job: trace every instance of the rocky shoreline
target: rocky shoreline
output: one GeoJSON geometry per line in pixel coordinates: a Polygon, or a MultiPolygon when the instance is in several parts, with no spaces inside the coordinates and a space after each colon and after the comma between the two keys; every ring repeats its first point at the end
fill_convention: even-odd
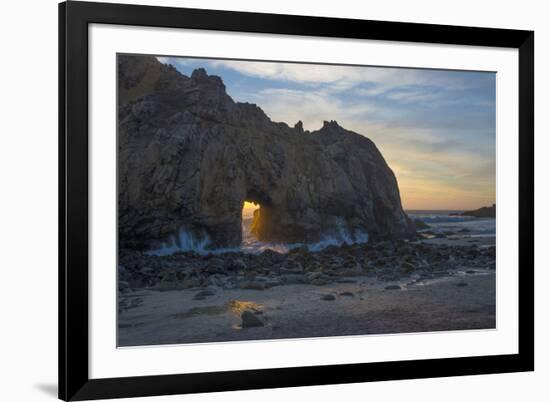
{"type": "Polygon", "coordinates": [[[119,267],[119,292],[125,292],[135,289],[167,290],[216,287],[222,289],[248,289],[261,290],[289,284],[309,284],[321,286],[340,281],[346,278],[365,275],[386,282],[394,281],[404,277],[413,277],[418,280],[429,279],[448,275],[453,271],[463,268],[495,270],[495,246],[433,244],[426,242],[387,241],[375,244],[360,244],[336,246],[330,246],[320,252],[311,252],[305,247],[291,250],[287,255],[268,250],[260,254],[247,254],[240,252],[232,252],[221,254],[202,255],[192,252],[182,252],[167,256],[151,256],[143,253],[122,250],[120,254],[119,267]]]}
{"type": "Polygon", "coordinates": [[[138,252],[121,250],[119,265],[118,324],[118,346],[126,346],[218,342],[228,341],[435,331],[495,328],[496,323],[495,296],[495,253],[494,238],[482,240],[436,238],[412,242],[403,241],[333,246],[314,253],[304,247],[282,254],[269,250],[260,254],[232,253],[201,255],[192,252],[178,253],[168,256],[153,256],[138,252]]]}

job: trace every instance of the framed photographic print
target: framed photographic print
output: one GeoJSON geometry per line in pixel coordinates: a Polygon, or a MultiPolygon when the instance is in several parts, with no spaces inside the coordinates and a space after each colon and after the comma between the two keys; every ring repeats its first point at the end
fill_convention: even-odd
{"type": "Polygon", "coordinates": [[[533,260],[534,32],[526,31],[80,2],[59,4],[60,249],[59,254],[59,398],[77,400],[524,371],[534,370],[533,260]]]}

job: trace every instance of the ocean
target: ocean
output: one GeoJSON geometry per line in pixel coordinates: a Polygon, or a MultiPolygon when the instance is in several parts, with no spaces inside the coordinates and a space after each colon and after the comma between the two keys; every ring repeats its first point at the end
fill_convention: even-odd
{"type": "Polygon", "coordinates": [[[408,210],[406,212],[411,219],[418,220],[427,224],[429,228],[418,231],[421,232],[432,232],[435,234],[443,234],[458,237],[492,237],[496,235],[496,218],[480,218],[465,216],[450,215],[460,213],[463,211],[445,210],[408,210]]]}

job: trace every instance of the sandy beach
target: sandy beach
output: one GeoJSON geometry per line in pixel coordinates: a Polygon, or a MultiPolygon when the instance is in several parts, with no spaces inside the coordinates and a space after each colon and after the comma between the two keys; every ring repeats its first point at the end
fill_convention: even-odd
{"type": "Polygon", "coordinates": [[[302,284],[279,286],[263,290],[241,289],[222,289],[211,287],[204,289],[186,289],[162,291],[143,289],[125,293],[120,296],[130,308],[119,313],[119,346],[197,343],[262,339],[271,339],[397,333],[495,328],[495,272],[491,270],[462,270],[451,271],[447,276],[425,280],[412,276],[396,281],[382,282],[371,276],[344,277],[335,282],[325,286],[302,284]],[[246,310],[251,311],[260,319],[263,326],[242,328],[242,313],[246,310]]]}

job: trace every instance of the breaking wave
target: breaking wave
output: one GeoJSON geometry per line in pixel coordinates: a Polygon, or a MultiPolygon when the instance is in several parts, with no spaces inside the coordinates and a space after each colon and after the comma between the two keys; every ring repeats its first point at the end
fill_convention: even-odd
{"type": "Polygon", "coordinates": [[[206,233],[203,233],[198,237],[183,229],[181,229],[177,237],[172,235],[167,242],[162,242],[159,248],[148,251],[146,254],[160,256],[170,255],[177,252],[194,251],[200,254],[207,254],[210,252],[209,247],[211,245],[211,241],[209,237],[206,233]]]}
{"type": "Polygon", "coordinates": [[[299,248],[305,245],[310,251],[315,252],[320,251],[330,246],[340,246],[344,244],[350,245],[360,243],[367,243],[369,238],[368,233],[358,230],[351,232],[345,228],[343,223],[338,224],[337,229],[334,233],[325,235],[322,239],[317,242],[309,243],[286,243],[264,242],[258,241],[254,235],[250,233],[251,219],[243,219],[243,239],[240,247],[236,248],[212,248],[212,241],[206,233],[201,233],[197,236],[187,231],[182,229],[177,236],[173,236],[166,242],[161,243],[160,247],[149,251],[145,254],[160,256],[170,255],[179,252],[193,251],[201,255],[214,254],[220,254],[230,252],[241,252],[255,254],[259,254],[267,250],[271,250],[280,253],[287,253],[293,249],[299,248]]]}

